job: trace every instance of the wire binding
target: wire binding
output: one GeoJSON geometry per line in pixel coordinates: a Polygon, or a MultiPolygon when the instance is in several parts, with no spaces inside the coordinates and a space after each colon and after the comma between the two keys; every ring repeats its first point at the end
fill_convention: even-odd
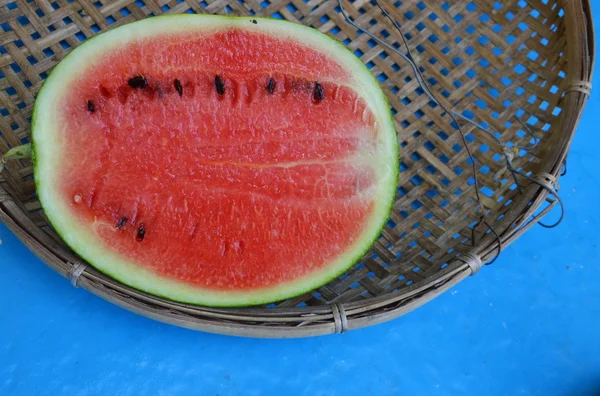
{"type": "Polygon", "coordinates": [[[335,327],[335,334],[342,334],[348,331],[348,321],[343,304],[339,303],[332,303],[331,306],[335,327]]]}
{"type": "Polygon", "coordinates": [[[77,261],[73,266],[70,271],[69,274],[69,279],[73,287],[78,287],[78,281],[80,277],[81,276],[88,266],[88,264],[81,261],[77,261]]]}
{"type": "Polygon", "coordinates": [[[591,82],[581,81],[573,81],[569,86],[564,93],[566,96],[568,93],[575,92],[579,92],[585,95],[590,96],[591,96],[592,88],[592,84],[591,82]]]}
{"type": "Polygon", "coordinates": [[[471,271],[471,276],[472,276],[479,272],[479,271],[483,266],[484,265],[479,255],[470,252],[466,252],[457,257],[458,260],[462,261],[468,265],[470,267],[471,271]]]}

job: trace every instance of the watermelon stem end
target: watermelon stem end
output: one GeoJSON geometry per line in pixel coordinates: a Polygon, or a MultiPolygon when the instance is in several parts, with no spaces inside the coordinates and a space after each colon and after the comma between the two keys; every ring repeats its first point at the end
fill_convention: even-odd
{"type": "Polygon", "coordinates": [[[0,157],[0,172],[2,172],[8,160],[23,159],[32,158],[32,149],[31,144],[26,144],[24,145],[18,146],[11,149],[5,154],[0,157]]]}

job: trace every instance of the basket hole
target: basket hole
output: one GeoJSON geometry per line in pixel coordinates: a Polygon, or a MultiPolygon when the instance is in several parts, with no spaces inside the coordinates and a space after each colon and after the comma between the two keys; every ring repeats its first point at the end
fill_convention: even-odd
{"type": "Polygon", "coordinates": [[[71,48],[71,46],[66,40],[62,40],[58,43],[60,44],[62,48],[67,50],[71,48]]]}
{"type": "Polygon", "coordinates": [[[479,191],[488,197],[490,197],[490,198],[494,195],[494,191],[490,188],[486,186],[482,187],[479,191]]]}
{"type": "Polygon", "coordinates": [[[529,59],[533,61],[538,60],[536,59],[540,56],[539,55],[536,51],[532,50],[531,50],[527,57],[529,59]]]}
{"type": "MultiPolygon", "coordinates": [[[[420,176],[416,175],[411,178],[411,182],[416,186],[418,186],[422,184],[424,180],[423,180],[420,176]]],[[[414,201],[417,202],[419,201],[414,201]]]]}
{"type": "Polygon", "coordinates": [[[426,191],[426,195],[430,198],[433,198],[440,194],[438,192],[438,191],[434,189],[433,189],[426,191]]]}

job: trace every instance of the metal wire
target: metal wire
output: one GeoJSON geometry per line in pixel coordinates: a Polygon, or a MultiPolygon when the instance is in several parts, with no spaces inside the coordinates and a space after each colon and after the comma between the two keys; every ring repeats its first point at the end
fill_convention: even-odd
{"type": "Polygon", "coordinates": [[[517,120],[522,126],[532,139],[533,141],[534,142],[526,146],[517,146],[518,148],[526,150],[531,150],[535,148],[541,140],[541,139],[536,136],[528,125],[521,120],[520,118],[516,117],[517,120]]]}
{"type": "MultiPolygon", "coordinates": [[[[392,23],[399,33],[406,48],[406,54],[398,50],[371,32],[356,23],[345,10],[342,0],[338,0],[339,8],[347,23],[371,38],[384,48],[400,56],[410,66],[421,89],[432,102],[440,106],[453,121],[461,137],[462,142],[471,162],[475,192],[481,214],[478,221],[472,229],[472,242],[475,246],[475,231],[483,223],[495,237],[498,243],[497,253],[486,265],[492,264],[498,257],[502,250],[502,241],[499,235],[486,219],[486,215],[491,210],[484,205],[480,195],[478,172],[475,164],[476,160],[469,146],[465,135],[457,119],[460,119],[472,125],[478,130],[484,133],[500,146],[502,153],[505,158],[506,166],[511,174],[515,184],[522,195],[523,191],[517,176],[527,179],[543,188],[556,198],[561,207],[561,215],[559,220],[554,224],[550,226],[540,223],[543,227],[550,228],[558,226],[564,218],[564,205],[556,190],[547,184],[533,178],[515,169],[512,163],[516,154],[488,128],[483,125],[472,120],[460,113],[446,107],[435,95],[429,87],[421,71],[414,60],[407,40],[400,25],[377,0],[370,2],[378,7],[386,18],[392,23]]],[[[517,146],[518,149],[530,150],[536,147],[540,140],[533,132],[520,118],[516,117],[518,121],[534,141],[528,146],[517,146]]],[[[515,226],[516,220],[508,226],[515,226]]]]}

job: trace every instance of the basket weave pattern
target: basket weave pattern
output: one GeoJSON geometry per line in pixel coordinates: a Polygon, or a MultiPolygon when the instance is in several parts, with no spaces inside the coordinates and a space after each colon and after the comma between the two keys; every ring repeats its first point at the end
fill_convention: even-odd
{"type": "MultiPolygon", "coordinates": [[[[126,287],[84,264],[64,245],[49,226],[35,194],[31,160],[9,162],[0,178],[0,219],[46,263],[76,284],[110,301],[146,316],[185,327],[229,334],[274,337],[305,336],[340,332],[389,320],[419,306],[473,273],[497,252],[498,239],[484,227],[473,228],[478,218],[471,164],[457,129],[441,108],[423,94],[412,71],[400,56],[386,50],[345,22],[336,0],[180,0],[54,1],[0,1],[0,152],[28,142],[34,98],[51,69],[74,47],[99,32],[146,17],[168,13],[208,13],[271,16],[310,25],[341,40],[365,62],[379,80],[393,110],[400,145],[401,173],[396,200],[389,222],[370,252],[343,276],[309,294],[263,307],[236,309],[211,309],[170,302],[126,287]]],[[[589,92],[593,57],[593,31],[588,0],[557,1],[527,0],[406,0],[395,2],[381,2],[402,27],[416,61],[434,93],[443,104],[488,127],[514,152],[514,167],[554,187],[589,92]],[[518,120],[528,125],[538,139],[533,139],[518,120]]],[[[520,192],[506,167],[500,146],[469,124],[462,125],[476,162],[483,203],[490,211],[486,218],[500,235],[503,248],[538,220],[556,205],[541,186],[519,178],[520,192]]],[[[372,2],[359,0],[343,4],[354,20],[405,53],[400,35],[372,2]]]]}

